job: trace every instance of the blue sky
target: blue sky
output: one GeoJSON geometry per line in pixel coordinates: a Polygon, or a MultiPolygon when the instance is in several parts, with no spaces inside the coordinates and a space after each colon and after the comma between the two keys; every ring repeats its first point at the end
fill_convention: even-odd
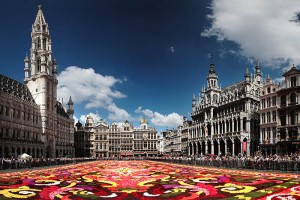
{"type": "Polygon", "coordinates": [[[140,118],[145,115],[149,123],[160,131],[166,128],[173,128],[180,124],[183,116],[188,116],[191,111],[191,101],[193,93],[198,94],[206,80],[210,63],[214,61],[221,86],[226,86],[243,79],[246,65],[253,70],[256,60],[260,60],[264,77],[268,74],[279,82],[283,72],[293,64],[298,65],[300,61],[299,47],[300,43],[300,29],[299,22],[300,3],[295,1],[284,2],[279,0],[253,1],[241,0],[237,2],[233,0],[220,1],[180,0],[153,0],[149,1],[131,0],[91,0],[87,1],[71,0],[60,1],[13,0],[0,2],[0,52],[1,58],[0,73],[22,82],[24,77],[24,56],[30,52],[31,38],[31,26],[36,16],[38,4],[42,4],[45,17],[49,25],[53,52],[59,67],[59,98],[66,102],[69,95],[74,99],[76,120],[84,120],[87,115],[92,115],[97,122],[101,118],[110,122],[123,122],[127,119],[137,126],[140,118]]]}

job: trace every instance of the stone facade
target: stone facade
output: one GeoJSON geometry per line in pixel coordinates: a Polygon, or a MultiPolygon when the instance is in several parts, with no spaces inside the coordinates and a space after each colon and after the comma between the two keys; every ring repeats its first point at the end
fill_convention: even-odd
{"type": "Polygon", "coordinates": [[[272,81],[269,76],[268,76],[264,85],[261,91],[260,102],[260,109],[259,114],[260,112],[260,150],[265,154],[275,154],[276,152],[277,134],[277,125],[278,121],[277,112],[278,107],[277,92],[280,86],[273,81],[272,81]]]}
{"type": "Polygon", "coordinates": [[[192,101],[192,111],[191,116],[192,120],[192,124],[189,128],[188,143],[188,155],[192,155],[194,156],[206,154],[229,154],[236,155],[240,153],[252,154],[258,150],[259,138],[259,98],[262,85],[262,77],[259,62],[255,68],[255,72],[253,76],[249,74],[248,68],[246,68],[245,79],[222,89],[218,83],[218,78],[214,64],[210,64],[209,73],[207,77],[207,85],[202,87],[201,93],[197,99],[194,94],[192,101]]]}
{"type": "Polygon", "coordinates": [[[0,149],[1,157],[16,156],[22,153],[27,153],[35,157],[39,157],[74,156],[74,123],[73,116],[74,112],[72,100],[70,96],[67,109],[62,103],[57,101],[57,73],[56,60],[52,58],[52,44],[48,27],[42,11],[41,6],[39,6],[38,12],[32,27],[31,37],[32,41],[30,52],[30,57],[26,56],[24,61],[25,63],[24,69],[25,75],[24,84],[18,82],[2,75],[0,77],[1,87],[0,116],[2,145],[0,149]]]}
{"type": "Polygon", "coordinates": [[[284,82],[280,87],[277,93],[278,103],[278,112],[277,110],[279,122],[277,129],[277,140],[278,138],[277,149],[278,149],[277,153],[281,154],[300,153],[300,103],[299,105],[300,99],[300,70],[293,66],[291,69],[283,74],[284,78],[284,82]]]}
{"type": "Polygon", "coordinates": [[[158,154],[158,150],[159,146],[158,145],[158,137],[156,129],[148,125],[148,121],[144,118],[143,117],[140,121],[140,125],[138,128],[134,128],[133,137],[133,152],[135,156],[147,156],[145,157],[152,156],[157,156],[158,154]]]}
{"type": "Polygon", "coordinates": [[[181,133],[180,129],[175,129],[171,130],[167,130],[163,132],[163,135],[165,139],[164,153],[173,156],[178,156],[182,155],[182,148],[181,133]]]}
{"type": "Polygon", "coordinates": [[[181,151],[184,156],[187,156],[188,152],[188,138],[189,128],[192,124],[192,121],[187,120],[187,117],[183,117],[183,124],[178,127],[178,129],[181,133],[181,151]]]}
{"type": "Polygon", "coordinates": [[[75,151],[79,153],[80,152],[86,152],[84,156],[93,157],[116,157],[139,156],[150,156],[158,154],[158,142],[157,131],[153,128],[149,126],[147,120],[143,118],[140,122],[140,126],[138,128],[134,128],[133,125],[126,120],[124,123],[120,124],[113,122],[110,126],[105,122],[101,119],[98,123],[95,124],[92,117],[88,116],[86,122],[85,127],[82,127],[81,123],[78,122],[76,125],[75,138],[75,151]],[[84,138],[84,142],[80,141],[84,138]]]}

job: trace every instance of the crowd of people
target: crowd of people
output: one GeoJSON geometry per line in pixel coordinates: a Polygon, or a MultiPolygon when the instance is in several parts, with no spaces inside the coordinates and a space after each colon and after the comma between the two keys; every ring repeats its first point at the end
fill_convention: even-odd
{"type": "Polygon", "coordinates": [[[91,158],[87,157],[83,158],[71,158],[67,157],[53,158],[43,158],[45,157],[37,158],[16,158],[12,157],[10,158],[0,158],[0,170],[15,169],[29,168],[38,167],[67,164],[71,163],[75,163],[95,160],[95,158],[91,158]]]}
{"type": "Polygon", "coordinates": [[[20,158],[0,158],[0,170],[12,169],[16,169],[38,167],[67,164],[74,163],[97,160],[151,160],[183,164],[217,167],[231,168],[242,169],[265,170],[284,171],[296,172],[300,172],[300,154],[295,153],[283,155],[279,155],[275,154],[267,155],[263,154],[259,151],[252,156],[248,156],[244,154],[238,154],[237,156],[233,156],[229,154],[225,155],[217,155],[209,154],[205,155],[183,156],[164,156],[148,157],[144,156],[134,157],[117,157],[95,158],[92,157],[76,158],[63,157],[59,158],[28,158],[24,159],[20,158]]]}
{"type": "Polygon", "coordinates": [[[278,154],[270,155],[264,155],[260,152],[256,152],[253,156],[249,156],[242,154],[236,156],[228,155],[215,155],[211,154],[207,155],[199,155],[185,157],[183,156],[177,156],[173,157],[169,156],[163,157],[156,157],[151,159],[158,160],[168,162],[186,164],[191,164],[196,165],[217,167],[234,168],[240,168],[258,170],[266,170],[287,171],[291,171],[300,172],[300,154],[295,153],[283,155],[276,155],[278,154]]]}

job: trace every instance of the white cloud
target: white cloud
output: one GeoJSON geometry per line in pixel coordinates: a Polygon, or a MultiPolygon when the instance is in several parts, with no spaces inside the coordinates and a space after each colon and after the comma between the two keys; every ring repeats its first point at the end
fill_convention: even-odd
{"type": "Polygon", "coordinates": [[[141,113],[150,119],[151,123],[156,126],[163,126],[172,127],[176,128],[177,126],[182,124],[183,120],[183,117],[176,113],[172,113],[167,115],[164,115],[158,112],[154,112],[148,109],[142,109],[142,105],[135,110],[135,113],[141,113]]]}
{"type": "Polygon", "coordinates": [[[107,110],[109,111],[108,118],[110,120],[118,122],[124,122],[125,120],[129,120],[129,121],[133,120],[133,119],[129,113],[125,110],[121,108],[117,107],[115,103],[111,103],[113,104],[108,105],[107,110]]]}
{"type": "Polygon", "coordinates": [[[94,114],[96,113],[90,113],[86,115],[81,115],[80,118],[80,122],[84,125],[86,121],[86,119],[89,115],[90,116],[93,118],[95,124],[101,120],[99,119],[103,118],[97,114],[99,113],[94,114]]]}
{"type": "Polygon", "coordinates": [[[226,40],[232,41],[239,45],[239,49],[237,52],[249,59],[258,59],[266,65],[268,65],[273,68],[276,68],[293,64],[300,64],[300,56],[299,52],[300,42],[299,38],[300,32],[299,16],[300,6],[300,1],[265,0],[239,0],[241,1],[231,0],[222,1],[214,0],[211,5],[212,14],[207,17],[212,21],[211,27],[205,29],[201,34],[204,37],[210,37],[215,36],[219,42],[226,40]]]}
{"type": "Polygon", "coordinates": [[[126,95],[114,89],[114,86],[118,83],[122,83],[122,80],[116,78],[112,76],[105,76],[95,72],[92,68],[87,69],[81,68],[75,66],[71,66],[62,71],[58,76],[58,97],[68,100],[71,94],[74,103],[79,103],[84,102],[87,109],[94,108],[104,108],[113,103],[113,99],[117,97],[117,99],[126,97],[126,95]]]}
{"type": "Polygon", "coordinates": [[[281,84],[282,84],[285,79],[284,77],[278,77],[280,78],[276,78],[275,77],[274,82],[281,84]]]}

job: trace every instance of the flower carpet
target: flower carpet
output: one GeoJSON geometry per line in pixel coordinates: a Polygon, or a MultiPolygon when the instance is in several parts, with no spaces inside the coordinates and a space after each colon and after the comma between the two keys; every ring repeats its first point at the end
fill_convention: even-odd
{"type": "Polygon", "coordinates": [[[295,200],[300,199],[300,174],[292,174],[269,173],[228,169],[202,167],[172,164],[149,161],[94,161],[96,162],[83,163],[45,169],[6,173],[0,173],[0,200],[5,199],[39,199],[43,200],[58,199],[66,200],[71,199],[79,200],[84,199],[105,199],[148,200],[167,199],[171,200],[180,199],[190,200],[197,199],[241,199],[245,200],[256,199],[262,199],[273,200],[278,199],[295,200]]]}

